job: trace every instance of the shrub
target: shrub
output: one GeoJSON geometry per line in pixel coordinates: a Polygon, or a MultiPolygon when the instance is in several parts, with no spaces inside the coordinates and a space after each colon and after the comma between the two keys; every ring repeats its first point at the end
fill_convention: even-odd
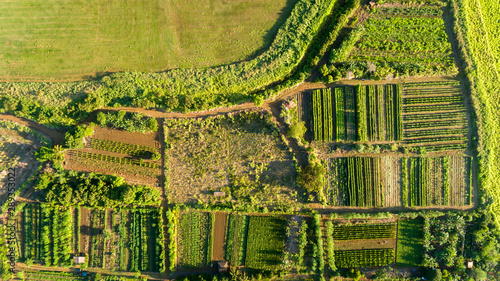
{"type": "Polygon", "coordinates": [[[302,139],[304,135],[307,130],[304,122],[298,122],[291,125],[288,132],[287,131],[287,136],[294,138],[298,140],[302,139]]]}

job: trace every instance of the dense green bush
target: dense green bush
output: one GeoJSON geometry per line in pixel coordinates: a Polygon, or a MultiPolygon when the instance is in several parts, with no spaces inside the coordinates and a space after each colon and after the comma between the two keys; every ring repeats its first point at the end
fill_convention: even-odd
{"type": "Polygon", "coordinates": [[[84,137],[92,136],[94,131],[94,124],[92,123],[91,122],[89,126],[83,125],[81,125],[74,127],[69,131],[65,133],[64,140],[64,145],[66,148],[75,149],[82,148],[84,147],[84,143],[83,141],[84,137]]]}
{"type": "Polygon", "coordinates": [[[158,124],[156,119],[152,117],[148,117],[141,113],[134,112],[130,113],[121,110],[117,112],[109,112],[106,114],[100,112],[96,115],[96,119],[97,123],[101,126],[105,126],[110,127],[116,129],[121,129],[130,132],[141,132],[141,133],[157,131],[158,129],[158,124]]]}
{"type": "Polygon", "coordinates": [[[78,173],[73,171],[67,172],[64,171],[59,173],[45,173],[40,176],[34,188],[45,191],[45,199],[48,203],[66,206],[84,205],[89,207],[110,208],[130,205],[134,206],[155,205],[159,204],[159,191],[147,186],[125,184],[124,178],[106,175],[78,173]]]}

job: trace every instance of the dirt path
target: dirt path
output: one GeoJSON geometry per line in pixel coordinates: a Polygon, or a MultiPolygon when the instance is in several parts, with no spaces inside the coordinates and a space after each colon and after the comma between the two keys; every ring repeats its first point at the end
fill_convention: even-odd
{"type": "Polygon", "coordinates": [[[225,233],[227,221],[227,213],[223,212],[216,212],[215,216],[214,231],[213,246],[213,250],[212,261],[219,261],[224,259],[225,237],[225,233]]]}
{"type": "Polygon", "coordinates": [[[31,120],[14,116],[10,114],[0,114],[0,119],[3,120],[15,122],[26,126],[34,130],[41,132],[52,140],[54,145],[61,144],[62,144],[64,137],[63,133],[54,130],[46,127],[38,123],[31,120]]]}
{"type": "Polygon", "coordinates": [[[80,249],[81,253],[87,253],[88,255],[89,249],[90,235],[91,231],[90,216],[90,210],[86,208],[81,207],[80,209],[81,213],[81,217],[80,236],[80,249]]]}
{"type": "Polygon", "coordinates": [[[335,241],[334,240],[335,250],[344,250],[365,249],[385,249],[389,248],[396,249],[397,239],[393,238],[388,238],[384,239],[380,239],[358,240],[335,241]]]}

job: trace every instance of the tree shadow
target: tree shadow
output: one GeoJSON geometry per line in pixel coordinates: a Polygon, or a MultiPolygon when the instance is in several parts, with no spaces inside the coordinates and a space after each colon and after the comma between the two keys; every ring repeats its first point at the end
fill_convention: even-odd
{"type": "Polygon", "coordinates": [[[261,47],[253,52],[243,61],[252,59],[260,55],[266,51],[271,45],[277,35],[278,31],[285,22],[289,17],[298,0],[287,0],[286,5],[280,10],[278,18],[270,29],[266,33],[263,37],[265,43],[261,47]]]}

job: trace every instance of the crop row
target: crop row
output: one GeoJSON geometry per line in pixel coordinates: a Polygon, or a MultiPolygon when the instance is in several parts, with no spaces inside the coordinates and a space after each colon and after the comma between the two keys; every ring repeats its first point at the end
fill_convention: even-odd
{"type": "Polygon", "coordinates": [[[248,228],[249,220],[248,216],[233,214],[231,214],[228,219],[228,224],[226,238],[226,260],[229,261],[232,266],[238,266],[243,265],[245,255],[246,235],[248,228]]]}
{"type": "Polygon", "coordinates": [[[452,150],[460,150],[467,149],[468,145],[464,142],[464,143],[447,144],[437,145],[425,146],[426,151],[429,152],[441,151],[452,150]]]}
{"type": "Polygon", "coordinates": [[[391,264],[394,260],[394,249],[370,249],[366,250],[357,250],[335,251],[335,258],[336,266],[340,268],[355,268],[371,266],[383,266],[391,264]]]}
{"type": "Polygon", "coordinates": [[[137,156],[146,156],[151,153],[158,152],[156,148],[140,145],[132,144],[101,139],[93,138],[91,141],[91,148],[99,150],[109,151],[137,156]]]}
{"type": "Polygon", "coordinates": [[[417,88],[426,87],[445,86],[459,86],[460,84],[460,82],[455,80],[451,80],[449,81],[445,81],[427,82],[423,82],[409,83],[405,83],[404,86],[406,88],[417,88]]]}
{"type": "Polygon", "coordinates": [[[322,100],[321,91],[319,90],[315,90],[312,95],[313,99],[312,108],[313,106],[313,119],[314,125],[313,129],[314,133],[314,140],[320,141],[323,140],[323,127],[322,104],[322,100]]]}
{"type": "Polygon", "coordinates": [[[157,169],[159,164],[151,162],[147,162],[142,159],[134,159],[119,157],[111,156],[102,154],[86,152],[87,151],[74,151],[75,156],[83,158],[99,160],[121,164],[136,165],[143,167],[157,169]]]}
{"type": "Polygon", "coordinates": [[[393,97],[394,99],[393,89],[394,89],[393,85],[386,85],[385,87],[386,99],[386,120],[387,124],[386,126],[387,130],[387,134],[386,139],[389,140],[395,140],[394,131],[394,104],[393,97]]]}
{"type": "Polygon", "coordinates": [[[410,144],[415,144],[434,143],[445,142],[456,141],[465,142],[467,141],[467,137],[463,136],[446,136],[444,137],[434,137],[426,138],[410,139],[406,140],[405,143],[410,144]]]}
{"type": "Polygon", "coordinates": [[[209,264],[212,258],[207,255],[212,251],[208,249],[209,245],[209,236],[211,236],[213,231],[210,227],[211,225],[210,221],[212,218],[209,213],[195,212],[184,212],[179,219],[179,234],[178,239],[180,256],[179,254],[178,264],[184,268],[199,268],[209,264]]]}
{"type": "Polygon", "coordinates": [[[395,134],[395,140],[400,142],[403,138],[402,116],[402,88],[401,84],[396,84],[395,94],[394,105],[395,109],[394,113],[395,129],[396,127],[395,134]]]}
{"type": "Polygon", "coordinates": [[[332,93],[331,95],[330,89],[325,89],[321,90],[322,95],[323,123],[323,140],[326,141],[331,141],[333,140],[334,128],[333,120],[334,121],[332,106],[332,93]]]}
{"type": "Polygon", "coordinates": [[[464,119],[456,119],[456,120],[434,121],[425,121],[421,122],[405,123],[404,125],[404,130],[421,129],[435,128],[446,127],[451,127],[466,126],[467,124],[466,120],[464,119]]]}
{"type": "Polygon", "coordinates": [[[404,117],[404,122],[425,121],[430,120],[443,121],[446,119],[461,119],[465,120],[465,113],[462,108],[461,110],[454,112],[436,113],[414,114],[405,114],[404,117]]]}
{"type": "Polygon", "coordinates": [[[286,229],[286,218],[279,216],[251,216],[249,219],[247,243],[246,249],[245,264],[246,267],[258,269],[272,269],[281,264],[282,260],[282,254],[284,250],[285,235],[286,229]]]}
{"type": "Polygon", "coordinates": [[[403,93],[406,97],[423,96],[427,96],[431,97],[438,96],[446,96],[461,95],[461,91],[460,93],[461,88],[458,86],[450,86],[452,87],[442,88],[437,87],[435,88],[415,88],[405,89],[404,88],[403,93]]]}
{"type": "Polygon", "coordinates": [[[441,104],[427,105],[409,106],[405,106],[403,112],[406,113],[430,112],[441,111],[456,111],[463,110],[465,106],[461,103],[457,103],[455,104],[441,104]]]}
{"type": "Polygon", "coordinates": [[[368,123],[367,121],[368,136],[369,140],[374,140],[378,139],[378,124],[377,120],[378,120],[377,110],[376,89],[374,85],[369,85],[368,88],[367,96],[368,102],[367,111],[368,123]]]}
{"type": "Polygon", "coordinates": [[[312,259],[312,271],[315,271],[318,275],[322,276],[324,272],[325,261],[324,256],[324,245],[323,236],[321,228],[321,217],[319,214],[315,214],[313,218],[313,231],[314,239],[311,241],[313,245],[312,259]]]}
{"type": "Polygon", "coordinates": [[[436,129],[438,128],[434,129],[432,129],[413,131],[407,131],[405,134],[405,138],[429,137],[433,137],[451,135],[461,135],[463,136],[467,134],[467,129],[463,129],[443,128],[436,129]]]}
{"type": "Polygon", "coordinates": [[[359,85],[356,88],[356,109],[357,131],[357,140],[359,141],[366,142],[368,139],[367,131],[368,132],[367,122],[366,101],[366,87],[359,85]]]}
{"type": "Polygon", "coordinates": [[[454,95],[452,96],[434,96],[405,98],[404,100],[404,104],[406,105],[423,104],[429,104],[448,103],[452,103],[463,102],[463,96],[461,95],[454,95]]]}
{"type": "Polygon", "coordinates": [[[346,136],[346,140],[351,141],[356,141],[356,100],[354,88],[350,86],[346,86],[348,87],[344,87],[345,100],[345,104],[346,136]]]}
{"type": "Polygon", "coordinates": [[[348,225],[342,225],[334,226],[333,231],[333,240],[349,240],[372,239],[395,238],[396,232],[396,223],[387,223],[385,224],[370,224],[348,225]]]}
{"type": "Polygon", "coordinates": [[[366,157],[362,158],[354,158],[350,157],[340,161],[339,165],[345,166],[339,170],[345,175],[340,175],[341,178],[345,178],[347,179],[345,191],[347,189],[348,196],[347,201],[348,199],[347,206],[353,206],[364,207],[381,206],[383,201],[383,196],[380,178],[380,158],[370,158],[366,157]]]}
{"type": "Polygon", "coordinates": [[[340,88],[338,87],[334,89],[335,100],[335,104],[336,130],[336,141],[341,141],[346,139],[345,132],[346,130],[345,125],[345,121],[344,116],[345,118],[344,103],[344,91],[340,88]]]}

